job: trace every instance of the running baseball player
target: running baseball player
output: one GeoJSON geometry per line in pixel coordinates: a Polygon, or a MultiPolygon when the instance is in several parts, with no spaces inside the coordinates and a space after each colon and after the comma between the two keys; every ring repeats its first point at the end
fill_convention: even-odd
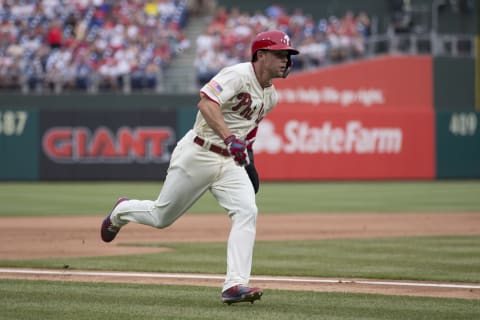
{"type": "Polygon", "coordinates": [[[278,30],[261,32],[255,37],[251,47],[252,62],[245,62],[224,68],[205,85],[200,90],[199,110],[193,127],[178,143],[173,152],[162,190],[155,201],[120,198],[102,222],[101,235],[103,241],[110,242],[127,223],[134,222],[158,228],[165,228],[172,224],[190,208],[207,190],[211,192],[218,202],[227,212],[231,220],[231,228],[227,246],[227,270],[221,296],[223,303],[252,302],[260,299],[263,293],[261,289],[248,286],[251,271],[256,229],[257,208],[254,194],[258,188],[258,178],[253,162],[252,144],[255,138],[258,125],[265,115],[270,112],[277,102],[277,95],[271,79],[287,77],[292,65],[291,56],[300,53],[291,46],[288,35],[278,30]]]}

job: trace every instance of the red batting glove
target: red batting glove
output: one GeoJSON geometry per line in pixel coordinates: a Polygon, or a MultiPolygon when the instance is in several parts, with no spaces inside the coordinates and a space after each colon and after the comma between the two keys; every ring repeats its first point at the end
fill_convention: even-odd
{"type": "Polygon", "coordinates": [[[246,146],[245,142],[237,138],[235,135],[231,134],[226,138],[224,140],[225,144],[226,144],[229,151],[237,165],[242,166],[248,165],[249,161],[246,151],[246,146]]]}

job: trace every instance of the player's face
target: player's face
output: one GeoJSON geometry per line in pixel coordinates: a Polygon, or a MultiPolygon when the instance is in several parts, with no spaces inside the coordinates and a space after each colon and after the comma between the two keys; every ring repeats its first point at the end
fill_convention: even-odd
{"type": "Polygon", "coordinates": [[[289,54],[288,50],[280,50],[278,51],[267,51],[266,64],[267,67],[270,71],[272,75],[272,78],[278,77],[282,77],[287,67],[287,65],[289,54]]]}

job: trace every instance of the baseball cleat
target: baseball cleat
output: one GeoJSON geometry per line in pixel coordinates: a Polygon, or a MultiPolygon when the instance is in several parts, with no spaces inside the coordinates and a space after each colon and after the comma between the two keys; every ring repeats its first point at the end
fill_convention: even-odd
{"type": "Polygon", "coordinates": [[[118,199],[111,211],[105,218],[102,223],[101,230],[101,237],[104,242],[111,242],[115,238],[118,233],[120,229],[120,227],[114,226],[110,218],[113,211],[121,202],[126,201],[129,199],[127,198],[123,197],[119,199],[118,199]]]}
{"type": "Polygon", "coordinates": [[[263,295],[263,291],[259,288],[252,288],[245,286],[239,285],[234,286],[228,289],[222,293],[222,302],[230,305],[234,303],[245,302],[249,302],[253,304],[255,300],[260,300],[262,295],[263,295]]]}

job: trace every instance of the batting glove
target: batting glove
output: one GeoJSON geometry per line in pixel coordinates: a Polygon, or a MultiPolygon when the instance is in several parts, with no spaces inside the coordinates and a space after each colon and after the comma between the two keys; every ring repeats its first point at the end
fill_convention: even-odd
{"type": "Polygon", "coordinates": [[[247,146],[245,142],[237,138],[235,135],[231,134],[226,138],[224,140],[225,144],[226,144],[229,151],[237,165],[241,166],[245,166],[248,165],[249,161],[246,151],[247,146]]]}

